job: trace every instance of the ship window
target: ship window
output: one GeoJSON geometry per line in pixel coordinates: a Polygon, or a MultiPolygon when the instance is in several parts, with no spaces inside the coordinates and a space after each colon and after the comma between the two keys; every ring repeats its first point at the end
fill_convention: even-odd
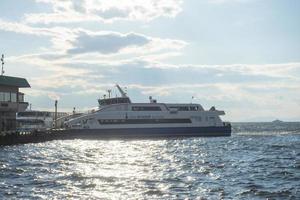
{"type": "Polygon", "coordinates": [[[190,109],[192,111],[197,111],[199,109],[198,106],[191,106],[190,109]]]}
{"type": "Polygon", "coordinates": [[[187,106],[180,106],[179,109],[179,111],[189,111],[189,107],[187,106]]]}
{"type": "Polygon", "coordinates": [[[161,108],[157,106],[133,106],[132,109],[132,111],[161,111],[161,108]]]}
{"type": "Polygon", "coordinates": [[[34,112],[19,112],[18,115],[20,117],[35,117],[36,115],[36,113],[34,112]]]}
{"type": "MultiPolygon", "coordinates": [[[[187,111],[192,110],[192,107],[186,106],[172,106],[168,108],[173,109],[177,109],[179,111],[187,111]]],[[[193,107],[194,110],[198,110],[198,107],[193,107]]]]}
{"type": "Polygon", "coordinates": [[[101,119],[97,121],[101,124],[156,124],[173,123],[191,123],[191,120],[189,119],[113,119],[115,120],[111,119],[105,120],[101,119]]]}

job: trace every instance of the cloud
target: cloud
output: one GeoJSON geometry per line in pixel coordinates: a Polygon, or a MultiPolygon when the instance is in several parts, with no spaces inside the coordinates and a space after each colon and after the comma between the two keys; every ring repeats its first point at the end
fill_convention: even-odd
{"type": "Polygon", "coordinates": [[[109,23],[119,20],[126,20],[149,21],[155,19],[159,17],[174,17],[181,12],[182,8],[181,9],[182,0],[109,0],[110,1],[104,0],[36,0],[37,3],[45,3],[50,5],[53,11],[49,13],[31,13],[25,15],[25,21],[28,23],[42,23],[46,24],[53,23],[68,23],[72,22],[95,21],[99,21],[109,23]]]}
{"type": "Polygon", "coordinates": [[[41,36],[55,36],[63,32],[66,32],[67,29],[60,27],[59,29],[57,28],[41,28],[28,26],[28,25],[17,22],[12,22],[6,21],[0,18],[0,30],[11,32],[13,32],[23,34],[27,34],[41,36]]]}
{"type": "Polygon", "coordinates": [[[261,76],[277,78],[280,80],[280,78],[295,79],[299,80],[300,68],[300,63],[298,62],[271,64],[239,64],[217,65],[192,65],[186,64],[180,65],[160,63],[154,63],[148,66],[148,67],[164,69],[184,69],[191,70],[196,69],[204,71],[209,70],[215,72],[215,75],[222,76],[230,74],[236,75],[255,76],[261,76]]]}
{"type": "Polygon", "coordinates": [[[90,31],[85,29],[79,28],[53,27],[43,27],[45,28],[33,27],[25,24],[14,22],[10,22],[0,19],[0,30],[22,34],[34,35],[42,37],[49,37],[52,43],[52,47],[48,48],[48,52],[41,53],[40,56],[50,60],[53,59],[65,58],[69,55],[77,55],[91,53],[96,53],[105,55],[110,54],[137,54],[141,55],[152,54],[151,57],[155,57],[152,53],[157,53],[163,50],[168,50],[177,51],[182,49],[188,44],[184,41],[166,38],[156,38],[133,32],[128,33],[124,33],[108,31],[90,31]]]}
{"type": "Polygon", "coordinates": [[[134,33],[125,34],[115,33],[102,33],[98,34],[92,33],[88,34],[88,33],[84,31],[80,31],[77,35],[74,41],[72,41],[72,48],[66,51],[70,54],[74,54],[87,53],[96,52],[106,54],[116,53],[125,48],[132,47],[143,46],[151,41],[150,39],[143,35],[138,34],[134,33]]]}
{"type": "Polygon", "coordinates": [[[52,48],[58,50],[64,49],[69,47],[70,45],[68,39],[75,37],[74,33],[75,29],[71,29],[63,27],[34,27],[18,22],[14,22],[6,21],[0,18],[0,30],[10,32],[14,32],[19,34],[32,35],[41,37],[45,37],[49,38],[52,42],[53,45],[52,48]]]}
{"type": "Polygon", "coordinates": [[[180,50],[188,44],[185,41],[178,40],[155,38],[136,33],[130,33],[124,34],[116,32],[94,32],[81,30],[79,31],[74,31],[75,36],[73,40],[70,40],[71,47],[67,51],[68,54],[96,53],[105,54],[128,53],[145,54],[154,52],[158,52],[162,50],[172,49],[173,50],[180,50]]]}

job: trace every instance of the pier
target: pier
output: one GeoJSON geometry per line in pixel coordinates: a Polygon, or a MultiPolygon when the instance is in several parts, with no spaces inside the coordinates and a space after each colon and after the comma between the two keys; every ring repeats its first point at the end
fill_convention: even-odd
{"type": "Polygon", "coordinates": [[[13,145],[31,143],[36,143],[50,141],[58,138],[59,135],[52,131],[45,131],[25,132],[21,132],[12,131],[8,132],[2,132],[0,135],[0,145],[13,145]]]}
{"type": "Polygon", "coordinates": [[[37,143],[45,142],[55,140],[62,140],[69,139],[84,138],[83,135],[75,134],[70,133],[68,130],[58,129],[52,129],[54,130],[36,131],[28,131],[20,132],[14,131],[4,132],[0,133],[0,146],[16,145],[20,144],[37,143]]]}

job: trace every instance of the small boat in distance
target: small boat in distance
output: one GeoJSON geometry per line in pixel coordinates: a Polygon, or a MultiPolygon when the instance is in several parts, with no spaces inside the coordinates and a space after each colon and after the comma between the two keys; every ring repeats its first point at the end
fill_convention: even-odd
{"type": "Polygon", "coordinates": [[[277,119],[273,121],[271,122],[273,123],[283,123],[283,121],[277,119]]]}
{"type": "Polygon", "coordinates": [[[69,120],[65,122],[65,128],[73,133],[92,135],[104,137],[155,137],[210,136],[231,136],[231,123],[221,121],[220,115],[225,115],[224,111],[218,110],[212,107],[208,110],[204,110],[200,104],[188,103],[179,104],[169,103],[159,103],[151,97],[149,97],[150,103],[132,103],[131,99],[126,94],[119,85],[115,85],[121,94],[121,97],[117,97],[111,98],[109,93],[108,98],[102,98],[98,100],[99,104],[99,110],[69,120]]]}

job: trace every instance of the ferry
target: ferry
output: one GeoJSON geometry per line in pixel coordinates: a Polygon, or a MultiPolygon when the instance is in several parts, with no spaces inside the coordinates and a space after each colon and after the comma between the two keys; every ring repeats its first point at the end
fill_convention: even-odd
{"type": "MultiPolygon", "coordinates": [[[[55,117],[55,113],[53,112],[45,111],[31,110],[27,110],[22,112],[18,112],[16,117],[17,127],[17,131],[21,132],[32,131],[42,131],[49,130],[53,128],[53,124],[55,117]]],[[[68,115],[68,114],[63,112],[59,112],[58,114],[57,112],[57,117],[62,117],[68,115]]]]}
{"type": "Polygon", "coordinates": [[[169,103],[159,103],[151,97],[149,97],[150,103],[133,103],[124,91],[119,85],[115,85],[121,94],[121,97],[110,97],[110,91],[109,89],[108,99],[104,94],[104,97],[99,99],[99,109],[91,113],[83,115],[69,120],[64,123],[66,129],[73,133],[92,135],[98,136],[117,137],[121,136],[128,137],[167,137],[202,136],[206,137],[213,136],[231,136],[231,124],[228,122],[223,122],[220,117],[226,113],[221,110],[217,110],[213,105],[209,110],[205,110],[200,104],[190,103],[181,104],[169,103]]]}

